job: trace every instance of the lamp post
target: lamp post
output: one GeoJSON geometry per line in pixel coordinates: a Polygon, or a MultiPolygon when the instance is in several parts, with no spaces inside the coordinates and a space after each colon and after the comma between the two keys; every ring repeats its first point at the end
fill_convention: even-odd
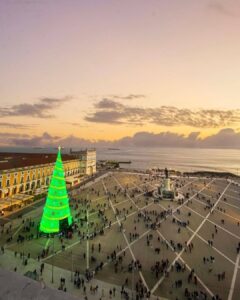
{"type": "Polygon", "coordinates": [[[23,251],[22,260],[23,266],[25,262],[24,261],[24,253],[25,245],[25,241],[23,241],[23,251]]]}
{"type": "Polygon", "coordinates": [[[134,275],[135,267],[133,262],[132,271],[132,300],[134,299],[134,275]]]}
{"type": "Polygon", "coordinates": [[[50,282],[54,283],[54,273],[53,275],[54,267],[54,239],[55,235],[53,235],[53,247],[52,262],[52,281],[50,282]]]}
{"type": "Polygon", "coordinates": [[[87,247],[86,251],[87,249],[86,258],[87,259],[86,266],[88,270],[89,268],[89,212],[87,207],[87,247]]]}
{"type": "Polygon", "coordinates": [[[10,209],[12,212],[12,195],[10,198],[10,209]]]}
{"type": "Polygon", "coordinates": [[[73,251],[71,251],[71,282],[73,282],[73,251]]]}

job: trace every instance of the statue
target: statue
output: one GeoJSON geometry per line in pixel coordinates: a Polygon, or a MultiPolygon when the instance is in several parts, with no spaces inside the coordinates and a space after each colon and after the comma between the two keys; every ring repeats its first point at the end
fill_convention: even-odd
{"type": "Polygon", "coordinates": [[[165,177],[168,178],[168,170],[169,169],[165,168],[165,177]]]}

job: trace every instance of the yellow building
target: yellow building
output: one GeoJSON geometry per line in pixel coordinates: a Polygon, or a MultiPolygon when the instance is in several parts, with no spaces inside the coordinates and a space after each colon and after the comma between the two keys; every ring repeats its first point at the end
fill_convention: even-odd
{"type": "MultiPolygon", "coordinates": [[[[39,190],[46,188],[49,185],[56,158],[56,154],[23,153],[0,153],[0,198],[5,198],[20,193],[34,194],[39,190]]],[[[79,183],[82,177],[93,175],[96,171],[96,150],[83,150],[76,152],[70,152],[70,154],[62,154],[62,158],[65,171],[66,180],[71,186],[79,183]]]]}

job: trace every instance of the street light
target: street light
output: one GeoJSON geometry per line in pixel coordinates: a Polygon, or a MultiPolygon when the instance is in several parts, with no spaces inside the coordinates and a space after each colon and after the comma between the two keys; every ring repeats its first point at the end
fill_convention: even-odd
{"type": "Polygon", "coordinates": [[[22,260],[24,266],[24,253],[25,245],[25,241],[23,241],[23,251],[22,256],[23,262],[22,260]]]}
{"type": "Polygon", "coordinates": [[[11,194],[10,200],[11,204],[10,202],[10,209],[12,212],[12,196],[11,194]]]}
{"type": "Polygon", "coordinates": [[[87,251],[86,256],[87,261],[86,264],[88,270],[89,268],[89,212],[87,207],[87,249],[86,253],[87,251]]]}
{"type": "Polygon", "coordinates": [[[73,251],[71,251],[71,282],[73,282],[73,251]]]}
{"type": "Polygon", "coordinates": [[[87,209],[86,213],[87,221],[87,235],[86,250],[86,267],[88,271],[89,268],[89,217],[88,202],[88,193],[87,195],[87,209]]]}
{"type": "Polygon", "coordinates": [[[52,283],[54,283],[54,277],[53,273],[54,263],[54,239],[55,235],[53,235],[53,248],[52,261],[52,283]]]}
{"type": "Polygon", "coordinates": [[[132,300],[134,299],[134,274],[135,268],[134,263],[136,262],[134,262],[132,266],[132,300]]]}

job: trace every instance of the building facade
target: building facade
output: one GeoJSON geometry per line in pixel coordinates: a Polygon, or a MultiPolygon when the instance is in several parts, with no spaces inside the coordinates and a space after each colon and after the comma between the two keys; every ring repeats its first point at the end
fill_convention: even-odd
{"type": "MultiPolygon", "coordinates": [[[[20,193],[34,194],[38,189],[45,188],[49,186],[55,162],[56,154],[48,154],[4,153],[0,153],[0,199],[8,197],[20,193]]],[[[70,151],[70,154],[63,154],[62,156],[66,180],[69,177],[73,176],[80,179],[74,182],[79,183],[83,177],[93,175],[96,171],[96,150],[83,150],[75,153],[70,151]]]]}
{"type": "Polygon", "coordinates": [[[76,156],[74,157],[78,157],[79,161],[81,161],[82,166],[82,170],[84,174],[90,175],[90,176],[96,173],[96,150],[92,149],[91,150],[87,149],[88,150],[74,151],[70,150],[70,154],[76,156]]]}

